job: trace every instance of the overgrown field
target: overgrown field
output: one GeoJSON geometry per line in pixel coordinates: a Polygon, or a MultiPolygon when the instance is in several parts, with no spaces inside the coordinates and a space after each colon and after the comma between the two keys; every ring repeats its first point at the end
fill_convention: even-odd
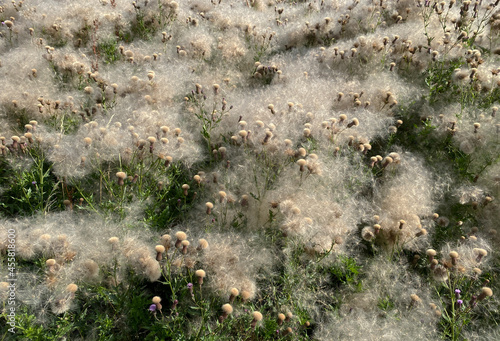
{"type": "Polygon", "coordinates": [[[0,3],[0,340],[440,340],[500,340],[500,111],[500,1],[368,0],[124,0],[13,0],[0,3]]]}

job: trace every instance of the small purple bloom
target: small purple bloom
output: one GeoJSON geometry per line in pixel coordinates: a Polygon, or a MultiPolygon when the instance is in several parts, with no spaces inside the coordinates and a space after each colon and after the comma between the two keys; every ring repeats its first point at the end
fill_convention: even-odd
{"type": "Polygon", "coordinates": [[[459,289],[455,289],[455,296],[457,300],[458,298],[459,300],[460,296],[461,291],[459,289]]]}
{"type": "Polygon", "coordinates": [[[32,181],[32,185],[36,185],[38,183],[36,181],[32,181]]]}
{"type": "Polygon", "coordinates": [[[154,312],[156,311],[156,304],[151,304],[149,307],[149,311],[154,312]]]}
{"type": "Polygon", "coordinates": [[[192,283],[188,283],[187,286],[188,289],[190,289],[194,286],[193,285],[192,283]]]}
{"type": "Polygon", "coordinates": [[[462,306],[463,302],[463,300],[459,299],[457,301],[457,307],[460,308],[462,306]]]}

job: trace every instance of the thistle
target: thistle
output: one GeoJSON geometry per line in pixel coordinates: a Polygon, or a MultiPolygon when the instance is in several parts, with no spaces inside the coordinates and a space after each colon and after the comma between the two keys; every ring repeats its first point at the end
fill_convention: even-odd
{"type": "Polygon", "coordinates": [[[183,184],[182,187],[183,191],[183,195],[186,196],[188,196],[188,191],[190,187],[188,184],[183,184]]]}
{"type": "Polygon", "coordinates": [[[196,270],[195,275],[196,275],[198,279],[198,284],[200,285],[200,289],[202,285],[205,277],[206,277],[206,274],[204,270],[200,269],[198,270],[196,270]]]}
{"type": "Polygon", "coordinates": [[[210,215],[212,210],[214,206],[211,202],[208,202],[205,204],[206,208],[206,214],[209,215],[210,215]]]}
{"type": "Polygon", "coordinates": [[[222,307],[223,314],[220,316],[219,317],[219,322],[222,323],[233,311],[233,307],[229,304],[224,304],[222,307]]]}
{"type": "Polygon", "coordinates": [[[181,243],[182,247],[182,254],[186,254],[187,253],[187,249],[190,244],[191,243],[187,240],[183,240],[181,243]]]}
{"type": "Polygon", "coordinates": [[[262,320],[263,316],[260,312],[256,311],[255,311],[252,313],[253,319],[251,323],[251,328],[252,330],[255,329],[257,323],[262,320]]]}
{"type": "Polygon", "coordinates": [[[209,244],[205,239],[200,239],[198,242],[199,244],[197,248],[198,251],[200,251],[208,248],[209,244]]]}
{"type": "Polygon", "coordinates": [[[124,184],[124,179],[128,177],[127,176],[125,172],[118,172],[117,171],[116,176],[118,179],[118,184],[119,186],[123,186],[124,184]]]}
{"type": "Polygon", "coordinates": [[[281,313],[279,313],[277,318],[277,322],[279,326],[281,326],[285,320],[286,318],[285,314],[281,313]]]}
{"type": "Polygon", "coordinates": [[[66,291],[70,293],[70,297],[72,300],[75,296],[75,292],[78,290],[78,286],[76,284],[72,283],[73,284],[70,284],[66,287],[66,291]]]}
{"type": "Polygon", "coordinates": [[[239,294],[239,290],[235,288],[232,288],[230,291],[229,302],[230,304],[234,304],[233,303],[235,299],[239,294]]]}
{"type": "Polygon", "coordinates": [[[185,232],[179,231],[177,232],[176,232],[175,236],[177,239],[175,245],[176,248],[178,248],[185,239],[186,241],[187,236],[185,232]]]}
{"type": "Polygon", "coordinates": [[[156,245],[155,248],[156,253],[157,251],[156,259],[157,261],[161,261],[163,257],[163,253],[165,252],[165,247],[162,245],[156,245]]]}
{"type": "Polygon", "coordinates": [[[480,294],[477,298],[477,300],[478,302],[483,300],[487,297],[491,297],[493,295],[493,291],[488,287],[483,287],[480,294]]]}

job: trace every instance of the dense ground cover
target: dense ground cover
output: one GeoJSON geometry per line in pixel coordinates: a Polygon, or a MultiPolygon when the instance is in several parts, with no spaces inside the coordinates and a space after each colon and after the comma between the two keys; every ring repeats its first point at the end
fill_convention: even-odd
{"type": "Polygon", "coordinates": [[[499,340],[499,293],[500,148],[500,1],[388,1],[170,0],[18,1],[0,3],[0,68],[2,83],[0,109],[0,340],[311,340],[499,340]]]}

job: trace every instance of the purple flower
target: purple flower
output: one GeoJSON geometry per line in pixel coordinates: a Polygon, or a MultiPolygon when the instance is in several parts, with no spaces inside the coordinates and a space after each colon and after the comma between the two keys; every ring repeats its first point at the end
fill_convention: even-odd
{"type": "Polygon", "coordinates": [[[458,299],[457,302],[457,308],[460,308],[462,306],[463,302],[463,300],[458,299]]]}
{"type": "Polygon", "coordinates": [[[36,185],[38,183],[36,181],[32,181],[32,185],[36,185]]]}
{"type": "Polygon", "coordinates": [[[188,283],[187,286],[188,289],[190,289],[194,286],[193,285],[192,283],[188,283]]]}
{"type": "Polygon", "coordinates": [[[149,311],[154,312],[156,311],[156,304],[151,304],[149,307],[149,311]]]}
{"type": "Polygon", "coordinates": [[[461,291],[459,289],[455,289],[455,296],[457,300],[458,298],[459,300],[460,296],[461,291]]]}

